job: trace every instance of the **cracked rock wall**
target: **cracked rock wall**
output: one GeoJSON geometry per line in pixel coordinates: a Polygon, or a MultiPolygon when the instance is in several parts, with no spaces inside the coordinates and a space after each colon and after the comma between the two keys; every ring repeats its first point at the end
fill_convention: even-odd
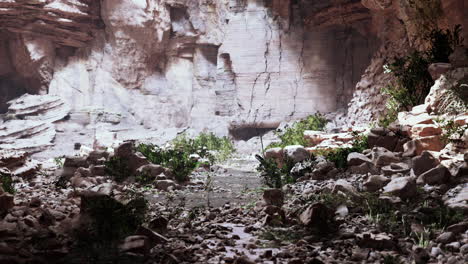
{"type": "MultiPolygon", "coordinates": [[[[19,85],[0,84],[1,93],[0,104],[25,92],[37,94],[46,93],[58,96],[72,109],[67,125],[57,124],[62,134],[75,133],[77,141],[89,146],[104,145],[129,138],[167,138],[185,129],[208,130],[225,135],[234,128],[241,127],[273,128],[283,121],[301,118],[318,111],[324,112],[333,111],[346,106],[353,94],[354,87],[370,60],[376,45],[375,38],[351,24],[357,21],[364,24],[370,22],[370,15],[352,1],[353,8],[345,10],[350,18],[349,25],[338,25],[327,20],[327,15],[321,17],[327,26],[306,25],[303,19],[300,1],[222,0],[105,0],[99,1],[77,0],[52,0],[22,1],[0,0],[2,14],[9,14],[0,18],[0,58],[5,57],[0,68],[0,76],[22,77],[19,85]],[[16,11],[26,5],[31,10],[30,17],[22,20],[23,30],[13,27],[16,11]],[[43,37],[41,32],[45,26],[55,29],[43,37]],[[26,81],[32,78],[38,87],[31,88],[31,84],[26,81]],[[9,52],[13,46],[23,52],[9,52]],[[17,40],[18,45],[7,44],[17,40]]],[[[56,142],[67,146],[73,143],[62,139],[58,133],[56,142]]]]}

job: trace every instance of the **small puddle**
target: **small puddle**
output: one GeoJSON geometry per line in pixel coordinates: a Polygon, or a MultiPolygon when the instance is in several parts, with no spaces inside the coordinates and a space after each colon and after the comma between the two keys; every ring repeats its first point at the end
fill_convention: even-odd
{"type": "MultiPolygon", "coordinates": [[[[244,231],[246,226],[232,223],[222,223],[217,225],[230,230],[230,234],[228,237],[238,236],[239,239],[234,239],[236,245],[232,246],[225,246],[226,251],[225,256],[231,258],[241,256],[245,256],[253,261],[263,255],[268,251],[271,251],[272,255],[278,254],[279,249],[273,248],[265,248],[259,247],[255,243],[258,239],[251,234],[244,231]],[[248,244],[255,244],[258,248],[248,248],[248,244]]],[[[274,263],[273,261],[269,261],[264,259],[262,263],[274,263]]]]}

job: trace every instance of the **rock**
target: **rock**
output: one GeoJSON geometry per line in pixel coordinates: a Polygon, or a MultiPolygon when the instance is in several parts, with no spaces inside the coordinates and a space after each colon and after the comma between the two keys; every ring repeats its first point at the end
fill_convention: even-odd
{"type": "Polygon", "coordinates": [[[110,196],[112,194],[113,190],[114,187],[112,183],[104,183],[99,185],[98,185],[92,188],[91,187],[91,191],[104,194],[110,196]]]}
{"type": "Polygon", "coordinates": [[[443,198],[444,201],[446,205],[450,208],[463,210],[468,211],[468,184],[465,183],[457,186],[447,191],[443,198]]]}
{"type": "Polygon", "coordinates": [[[358,236],[358,238],[360,238],[357,242],[358,246],[364,248],[370,248],[378,250],[391,250],[396,248],[396,244],[392,239],[392,238],[384,234],[363,234],[362,236],[358,236]]]}
{"type": "Polygon", "coordinates": [[[14,204],[14,196],[8,193],[4,193],[0,195],[0,212],[5,212],[13,208],[14,204]]]}
{"type": "Polygon", "coordinates": [[[314,168],[314,169],[311,174],[311,179],[314,180],[322,180],[331,179],[335,177],[338,173],[338,171],[335,166],[334,163],[326,161],[320,161],[314,168]]]}
{"type": "Polygon", "coordinates": [[[40,225],[47,226],[51,226],[55,225],[56,221],[56,219],[54,215],[47,209],[44,209],[41,214],[38,220],[40,225]]]}
{"type": "Polygon", "coordinates": [[[463,222],[449,226],[446,230],[455,234],[456,235],[466,232],[467,229],[468,231],[468,222],[466,221],[464,222],[463,222]]]}
{"type": "Polygon", "coordinates": [[[350,153],[347,158],[347,162],[348,166],[358,166],[365,163],[372,163],[372,162],[368,157],[363,154],[355,152],[351,153],[350,153]]]}
{"type": "Polygon", "coordinates": [[[454,51],[449,57],[450,62],[453,66],[454,68],[458,68],[467,67],[468,65],[468,53],[466,47],[460,46],[456,47],[455,47],[454,51]]]}
{"type": "Polygon", "coordinates": [[[449,171],[445,166],[439,165],[437,167],[429,170],[423,173],[418,177],[417,182],[417,183],[433,185],[438,184],[443,184],[448,182],[451,176],[449,171]]]}
{"type": "Polygon", "coordinates": [[[436,242],[438,243],[447,244],[455,240],[456,237],[455,236],[452,232],[445,232],[441,234],[436,238],[436,242]]]}
{"type": "Polygon", "coordinates": [[[69,156],[65,158],[63,165],[64,168],[74,168],[76,169],[81,167],[86,168],[88,167],[87,161],[85,157],[73,156],[69,156]]]}
{"type": "Polygon", "coordinates": [[[348,168],[348,171],[353,174],[364,174],[366,175],[370,173],[371,174],[378,174],[379,172],[379,171],[375,166],[373,163],[364,163],[358,166],[352,166],[348,168]]]}
{"type": "Polygon", "coordinates": [[[437,136],[442,134],[442,128],[438,127],[437,125],[431,124],[417,124],[412,127],[411,132],[413,138],[418,137],[424,137],[433,136],[437,136]]]}
{"type": "Polygon", "coordinates": [[[401,126],[413,126],[419,124],[434,124],[433,117],[427,113],[417,114],[419,115],[413,115],[406,112],[401,112],[399,113],[398,114],[398,121],[401,126]]]}
{"type": "Polygon", "coordinates": [[[302,212],[299,218],[302,224],[306,226],[316,228],[319,230],[324,231],[329,229],[329,220],[331,219],[330,210],[328,207],[321,203],[313,203],[315,204],[309,206],[304,212],[302,212]]]}
{"type": "Polygon", "coordinates": [[[412,158],[413,169],[414,175],[418,176],[429,170],[430,170],[438,166],[440,162],[429,152],[428,151],[424,151],[421,155],[416,157],[412,158]]]}
{"type": "Polygon", "coordinates": [[[413,256],[415,263],[416,264],[426,264],[430,260],[430,256],[426,250],[426,249],[419,247],[417,247],[413,252],[413,256]]]}
{"type": "Polygon", "coordinates": [[[169,191],[172,187],[172,189],[176,189],[178,185],[173,181],[171,180],[159,180],[154,182],[154,186],[158,189],[164,191],[169,191]]]}
{"type": "Polygon", "coordinates": [[[158,216],[160,217],[156,217],[150,221],[149,226],[150,229],[157,233],[164,234],[167,232],[167,226],[169,221],[164,217],[162,216],[158,216]]]}
{"type": "Polygon", "coordinates": [[[366,191],[370,192],[374,192],[379,190],[385,186],[385,185],[391,181],[391,180],[381,175],[372,175],[374,176],[370,176],[367,181],[364,182],[363,186],[366,191]]]}
{"type": "Polygon", "coordinates": [[[105,151],[94,150],[90,152],[86,160],[88,164],[99,165],[103,165],[102,161],[108,159],[109,155],[109,153],[105,151]]]}
{"type": "Polygon", "coordinates": [[[266,204],[280,207],[283,206],[284,200],[284,194],[282,190],[280,189],[266,189],[263,194],[263,198],[266,204]]]}
{"type": "Polygon", "coordinates": [[[387,176],[393,176],[391,175],[401,174],[405,175],[406,174],[410,171],[410,167],[405,163],[403,163],[399,162],[401,163],[394,163],[390,165],[385,166],[381,168],[382,172],[387,176]]]}
{"type": "Polygon", "coordinates": [[[304,137],[308,142],[310,145],[311,146],[315,146],[319,144],[325,140],[326,138],[322,137],[324,136],[324,132],[318,131],[313,131],[307,130],[305,131],[304,132],[304,137]]]}
{"type": "Polygon", "coordinates": [[[104,165],[91,165],[90,170],[90,174],[94,176],[105,176],[106,174],[106,166],[104,165]]]}
{"type": "Polygon", "coordinates": [[[163,244],[169,242],[169,239],[162,235],[149,229],[142,226],[140,226],[136,232],[137,235],[139,235],[147,237],[149,240],[150,249],[151,248],[158,244],[163,244]]]}
{"type": "Polygon", "coordinates": [[[152,164],[148,164],[142,166],[137,169],[137,173],[144,174],[154,179],[155,178],[165,171],[165,168],[159,165],[152,164]]]}
{"type": "Polygon", "coordinates": [[[394,151],[398,143],[399,139],[399,137],[394,134],[386,129],[380,128],[376,128],[372,129],[368,136],[368,144],[370,148],[378,147],[382,147],[388,150],[393,151],[394,151]]]}
{"type": "Polygon", "coordinates": [[[114,154],[116,157],[125,158],[123,159],[128,158],[133,154],[135,153],[134,143],[129,141],[121,144],[117,147],[114,150],[114,154]]]}
{"type": "Polygon", "coordinates": [[[450,251],[455,252],[459,251],[461,245],[460,242],[456,241],[457,242],[452,242],[445,245],[445,248],[450,251]]]}
{"type": "Polygon", "coordinates": [[[441,75],[446,73],[452,69],[452,65],[449,63],[433,63],[429,65],[428,70],[433,80],[435,80],[439,79],[441,75]]]}
{"type": "Polygon", "coordinates": [[[295,163],[303,161],[310,158],[310,153],[302,146],[298,145],[294,145],[292,146],[286,146],[283,151],[284,151],[284,153],[285,157],[290,159],[295,163]]]}
{"type": "Polygon", "coordinates": [[[148,237],[139,235],[137,236],[130,236],[125,238],[123,243],[119,246],[119,250],[122,252],[128,252],[145,255],[148,255],[151,248],[150,247],[149,241],[148,237]]]}
{"type": "Polygon", "coordinates": [[[29,204],[30,207],[40,207],[42,202],[41,201],[38,197],[33,197],[35,198],[32,198],[29,204]]]}
{"type": "Polygon", "coordinates": [[[374,147],[372,150],[371,154],[372,158],[372,161],[376,167],[381,167],[389,165],[392,163],[400,162],[400,158],[399,158],[392,152],[384,148],[380,147],[374,147]]]}
{"type": "Polygon", "coordinates": [[[398,178],[392,179],[384,188],[383,192],[386,193],[390,194],[395,195],[403,199],[413,197],[417,195],[416,184],[414,178],[410,177],[400,177],[398,178]]]}
{"type": "Polygon", "coordinates": [[[266,150],[264,155],[266,160],[271,159],[275,160],[278,165],[278,166],[282,167],[284,156],[283,149],[278,147],[279,148],[273,148],[266,150]]]}

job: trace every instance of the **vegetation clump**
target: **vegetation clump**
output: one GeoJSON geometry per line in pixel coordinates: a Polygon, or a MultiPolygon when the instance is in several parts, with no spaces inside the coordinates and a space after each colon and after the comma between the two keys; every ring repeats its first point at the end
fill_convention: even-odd
{"type": "Polygon", "coordinates": [[[384,66],[385,72],[390,73],[395,77],[394,81],[386,87],[382,89],[383,93],[389,96],[386,106],[388,113],[379,120],[379,125],[385,127],[397,119],[397,115],[399,111],[409,111],[412,107],[423,103],[430,90],[434,82],[428,70],[430,64],[438,62],[449,62],[449,57],[453,52],[463,41],[461,37],[461,28],[458,24],[453,30],[448,30],[432,29],[424,38],[429,44],[429,48],[425,51],[413,51],[410,55],[401,57],[395,57],[392,62],[384,66]]]}
{"type": "Polygon", "coordinates": [[[322,154],[325,158],[327,160],[334,163],[337,168],[347,168],[347,158],[350,153],[357,152],[361,153],[366,149],[368,149],[368,139],[367,135],[361,134],[356,133],[358,132],[353,132],[354,139],[353,139],[351,147],[341,148],[336,149],[324,152],[322,154]]]}
{"type": "Polygon", "coordinates": [[[155,164],[160,165],[171,170],[174,175],[176,180],[180,182],[188,181],[190,173],[198,166],[198,162],[190,157],[191,153],[181,150],[169,148],[167,149],[162,148],[156,145],[148,144],[141,144],[137,146],[137,151],[141,152],[151,163],[155,164]]]}
{"type": "Polygon", "coordinates": [[[13,180],[10,174],[2,171],[1,169],[0,172],[0,180],[2,189],[6,192],[13,194],[16,192],[13,182],[13,180]]]}
{"type": "Polygon", "coordinates": [[[274,143],[270,144],[266,149],[272,148],[279,147],[283,148],[287,146],[294,145],[298,145],[307,146],[308,144],[307,140],[304,137],[304,132],[307,130],[319,131],[323,131],[325,127],[328,122],[326,118],[320,113],[315,114],[310,116],[305,119],[295,123],[291,127],[287,127],[284,132],[276,132],[282,142],[274,143]]]}
{"type": "MultiPolygon", "coordinates": [[[[137,146],[137,151],[141,152],[151,163],[160,165],[170,169],[178,182],[188,181],[190,173],[199,166],[205,164],[205,160],[209,160],[211,163],[225,161],[235,150],[233,143],[226,137],[218,137],[212,133],[202,133],[194,138],[190,138],[183,134],[179,136],[170,143],[168,148],[164,148],[151,144],[141,144],[137,146]],[[199,157],[194,157],[195,153],[199,157]]],[[[146,181],[143,174],[139,179],[146,181]]]]}
{"type": "Polygon", "coordinates": [[[117,182],[121,182],[123,181],[130,176],[132,176],[132,173],[128,165],[128,163],[125,159],[115,156],[113,157],[112,157],[104,163],[106,172],[107,174],[112,176],[117,182]]]}
{"type": "Polygon", "coordinates": [[[181,150],[188,153],[193,154],[197,154],[202,158],[209,159],[211,163],[225,161],[235,150],[234,146],[232,142],[229,138],[225,137],[218,137],[213,133],[202,133],[194,138],[190,138],[185,134],[180,135],[174,139],[171,143],[174,149],[181,150]]]}

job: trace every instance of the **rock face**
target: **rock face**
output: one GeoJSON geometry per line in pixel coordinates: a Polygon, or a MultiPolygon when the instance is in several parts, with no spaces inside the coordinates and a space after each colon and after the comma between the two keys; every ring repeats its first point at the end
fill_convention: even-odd
{"type": "Polygon", "coordinates": [[[6,57],[0,68],[0,76],[8,76],[9,83],[1,85],[0,111],[5,111],[5,102],[23,93],[47,93],[61,97],[72,109],[69,122],[84,125],[95,131],[82,131],[96,136],[83,145],[106,144],[110,138],[125,140],[129,130],[175,128],[174,132],[189,127],[195,130],[209,129],[219,134],[234,133],[238,130],[256,128],[275,128],[281,121],[301,118],[317,111],[332,111],[345,106],[352,96],[353,90],[375,49],[376,37],[362,30],[371,20],[370,11],[357,1],[345,1],[343,8],[331,5],[296,3],[292,1],[219,1],[184,1],[180,0],[148,1],[107,0],[103,1],[0,1],[0,30],[7,33],[0,38],[0,58],[6,57]],[[338,12],[349,18],[350,27],[341,26],[342,22],[335,19],[338,12]],[[316,20],[301,19],[305,10],[314,10],[316,20]],[[25,10],[26,14],[20,18],[14,14],[25,10]]]}

